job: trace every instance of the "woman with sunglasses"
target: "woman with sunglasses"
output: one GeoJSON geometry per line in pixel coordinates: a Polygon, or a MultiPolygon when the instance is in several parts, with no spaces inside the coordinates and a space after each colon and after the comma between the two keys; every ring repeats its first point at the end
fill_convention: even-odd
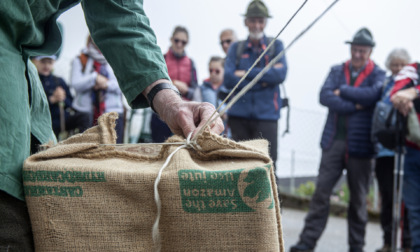
{"type": "MultiPolygon", "coordinates": [[[[170,39],[171,43],[171,46],[168,51],[164,56],[170,78],[181,94],[184,100],[192,100],[196,89],[198,86],[195,66],[193,60],[186,55],[185,48],[188,43],[189,37],[187,29],[181,26],[176,26],[170,39]]],[[[151,122],[152,136],[153,142],[163,142],[172,134],[168,126],[162,121],[159,118],[156,114],[153,114],[151,122]]]]}
{"type": "Polygon", "coordinates": [[[217,56],[213,56],[210,60],[209,65],[209,73],[210,77],[204,81],[202,85],[200,86],[202,99],[203,102],[208,102],[212,104],[217,108],[221,101],[218,99],[217,94],[218,90],[223,83],[224,69],[224,62],[223,58],[217,56]]]}
{"type": "MultiPolygon", "coordinates": [[[[205,80],[200,87],[201,91],[201,97],[203,102],[208,102],[212,104],[217,108],[222,102],[218,97],[218,93],[221,86],[222,86],[224,73],[224,59],[218,56],[214,56],[210,58],[209,67],[209,78],[205,80]]],[[[226,114],[222,118],[224,122],[225,128],[224,134],[229,137],[231,135],[228,133],[227,122],[227,118],[226,114]]]]}

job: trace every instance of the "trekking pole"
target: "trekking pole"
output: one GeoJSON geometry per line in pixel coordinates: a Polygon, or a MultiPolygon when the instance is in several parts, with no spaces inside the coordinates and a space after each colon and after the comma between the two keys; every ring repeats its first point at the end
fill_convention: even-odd
{"type": "Polygon", "coordinates": [[[404,158],[405,152],[404,143],[405,135],[403,119],[404,119],[402,114],[398,112],[397,115],[397,120],[396,149],[394,165],[393,205],[393,211],[392,234],[392,252],[397,252],[400,247],[400,239],[399,238],[401,234],[400,225],[401,213],[402,191],[403,186],[404,162],[404,158]]]}
{"type": "Polygon", "coordinates": [[[64,105],[65,107],[64,101],[62,101],[58,103],[60,115],[60,132],[58,138],[59,141],[66,139],[67,136],[65,126],[65,116],[64,105]]]}

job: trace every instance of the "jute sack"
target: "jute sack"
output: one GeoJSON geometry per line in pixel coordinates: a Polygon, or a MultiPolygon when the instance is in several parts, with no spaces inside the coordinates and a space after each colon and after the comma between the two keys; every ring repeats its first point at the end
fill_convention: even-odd
{"type": "Polygon", "coordinates": [[[175,135],[166,142],[174,145],[145,144],[131,145],[115,145],[115,120],[118,114],[110,113],[99,118],[99,125],[34,155],[25,160],[23,175],[25,193],[34,235],[36,251],[153,251],[160,246],[162,251],[284,251],[279,206],[276,185],[266,140],[257,140],[238,143],[208,132],[203,133],[198,139],[195,148],[182,149],[175,153],[162,175],[158,188],[162,206],[159,224],[161,241],[158,245],[153,243],[152,230],[157,214],[153,187],[159,171],[169,155],[184,139],[175,135]]]}

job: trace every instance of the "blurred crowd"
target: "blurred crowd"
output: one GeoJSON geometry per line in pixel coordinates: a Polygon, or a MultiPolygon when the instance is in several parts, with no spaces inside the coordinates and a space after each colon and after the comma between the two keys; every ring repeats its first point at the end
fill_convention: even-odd
{"type": "MultiPolygon", "coordinates": [[[[413,62],[405,49],[398,48],[389,53],[386,63],[389,76],[370,58],[375,44],[371,31],[362,27],[348,43],[350,47],[350,59],[331,68],[319,95],[320,103],[328,108],[328,115],[321,141],[322,155],[316,189],[299,241],[291,248],[291,252],[304,252],[313,251],[327,223],[330,197],[334,186],[345,169],[351,195],[348,210],[349,251],[363,251],[367,218],[366,199],[374,167],[381,195],[381,224],[383,231],[383,247],[378,252],[391,251],[392,239],[392,214],[394,187],[395,151],[386,148],[371,138],[372,117],[377,102],[382,101],[391,104],[405,116],[413,108],[419,113],[418,64],[413,62]]],[[[69,84],[53,74],[54,64],[59,55],[32,57],[47,96],[51,114],[53,130],[59,141],[95,125],[101,113],[116,112],[120,115],[116,125],[117,143],[163,142],[173,134],[164,121],[149,108],[131,110],[121,91],[112,68],[89,35],[85,48],[73,60],[69,84]]],[[[214,55],[209,59],[207,77],[203,80],[197,80],[197,70],[193,60],[186,52],[190,35],[186,27],[177,25],[170,36],[171,44],[164,56],[171,83],[179,90],[183,100],[212,103],[217,109],[226,97],[266,48],[270,47],[237,89],[235,94],[256,77],[269,62],[284,49],[282,41],[268,36],[263,32],[271,15],[262,1],[254,0],[247,6],[244,23],[250,35],[243,40],[239,40],[232,29],[226,29],[220,32],[220,45],[226,55],[214,55]]],[[[278,124],[283,101],[279,86],[285,81],[288,67],[286,57],[282,56],[262,77],[222,118],[225,126],[224,135],[237,141],[259,138],[267,139],[270,143],[269,152],[275,166],[278,152],[278,124]]],[[[418,194],[420,173],[420,143],[407,141],[404,168],[406,175],[404,179],[403,238],[402,247],[407,251],[420,251],[420,199],[418,194]]]]}

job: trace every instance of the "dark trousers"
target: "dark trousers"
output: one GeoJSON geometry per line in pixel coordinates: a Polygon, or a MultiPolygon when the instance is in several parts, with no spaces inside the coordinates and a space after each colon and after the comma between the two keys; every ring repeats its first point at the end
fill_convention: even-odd
{"type": "MultiPolygon", "coordinates": [[[[378,183],[381,200],[381,205],[380,220],[382,229],[384,233],[383,236],[384,244],[392,246],[392,222],[393,216],[392,211],[393,207],[394,175],[394,156],[390,157],[380,157],[376,159],[375,172],[378,183]]],[[[403,238],[402,244],[403,248],[410,248],[411,244],[411,240],[409,228],[407,208],[404,208],[403,216],[403,220],[404,226],[402,234],[403,238]]]]}
{"type": "MultiPolygon", "coordinates": [[[[93,121],[92,114],[84,112],[74,111],[70,112],[65,118],[65,129],[66,131],[78,129],[80,133],[84,132],[84,131],[92,126],[93,121]]],[[[58,138],[59,135],[61,131],[60,119],[58,118],[53,118],[53,125],[52,123],[53,130],[57,138],[58,138]]]]}
{"type": "Polygon", "coordinates": [[[232,139],[236,141],[240,141],[263,138],[269,141],[269,150],[270,156],[273,161],[274,167],[277,160],[278,133],[278,120],[253,120],[242,118],[229,116],[228,120],[228,124],[231,129],[232,139]]]}
{"type": "Polygon", "coordinates": [[[420,252],[420,150],[407,147],[407,151],[405,156],[404,171],[403,197],[405,204],[408,209],[408,215],[410,224],[410,228],[412,241],[412,252],[420,252]]]}
{"type": "Polygon", "coordinates": [[[0,252],[11,251],[19,251],[25,252],[30,251],[34,251],[33,237],[31,227],[28,211],[25,202],[15,198],[11,196],[5,192],[0,190],[0,252]]]}
{"type": "Polygon", "coordinates": [[[330,196],[335,185],[340,178],[345,168],[347,171],[347,181],[350,193],[350,199],[347,216],[348,222],[348,242],[351,248],[357,250],[361,250],[365,243],[365,230],[367,222],[367,213],[366,198],[371,177],[371,159],[367,158],[360,158],[348,157],[346,161],[346,145],[344,141],[336,140],[332,144],[331,148],[322,152],[321,162],[317,179],[316,189],[311,201],[309,211],[305,219],[305,225],[300,237],[300,241],[314,248],[317,242],[325,228],[328,219],[330,204],[330,196]]]}
{"type": "Polygon", "coordinates": [[[170,129],[164,121],[162,121],[156,113],[153,113],[152,116],[150,124],[152,137],[152,141],[155,143],[162,143],[166,141],[166,139],[173,135],[170,129]]]}

